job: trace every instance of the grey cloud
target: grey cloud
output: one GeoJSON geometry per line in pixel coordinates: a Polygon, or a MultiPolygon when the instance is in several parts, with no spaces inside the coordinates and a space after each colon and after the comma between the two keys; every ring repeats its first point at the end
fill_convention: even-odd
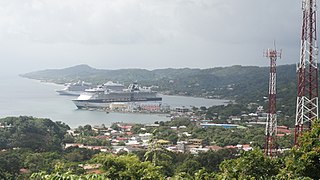
{"type": "Polygon", "coordinates": [[[278,47],[283,48],[284,58],[279,63],[296,63],[299,55],[301,16],[301,0],[22,0],[0,0],[0,47],[4,50],[0,52],[0,58],[9,59],[16,63],[24,63],[31,68],[35,69],[68,66],[83,63],[102,68],[127,68],[131,67],[146,68],[177,67],[199,67],[204,68],[218,66],[226,66],[235,64],[250,65],[268,65],[262,56],[263,50],[273,45],[273,40],[277,41],[278,47]]]}
{"type": "Polygon", "coordinates": [[[241,1],[237,0],[166,0],[162,1],[156,0],[96,0],[92,1],[84,0],[27,0],[21,5],[15,1],[3,0],[7,2],[3,7],[0,16],[0,21],[7,29],[8,34],[19,34],[24,37],[37,41],[50,43],[54,42],[89,43],[95,44],[106,43],[125,44],[144,43],[159,43],[176,38],[200,38],[211,41],[236,43],[246,41],[264,41],[271,38],[291,35],[290,31],[297,32],[297,26],[293,26],[290,17],[293,14],[285,14],[292,9],[297,10],[297,5],[288,1],[250,0],[241,1]]]}
{"type": "MultiPolygon", "coordinates": [[[[13,4],[17,4],[17,2],[8,3],[3,9],[1,17],[10,17],[12,24],[4,20],[0,22],[11,29],[15,29],[16,35],[20,35],[31,39],[35,41],[45,42],[49,43],[53,42],[92,43],[113,43],[118,44],[145,43],[160,43],[168,37],[172,37],[171,33],[176,34],[174,29],[175,24],[172,20],[172,14],[175,7],[165,6],[170,8],[165,10],[162,4],[155,5],[146,0],[126,0],[122,1],[116,0],[108,0],[110,1],[100,0],[91,1],[85,0],[66,0],[46,1],[36,0],[34,1],[25,1],[24,5],[15,7],[13,4]]],[[[13,32],[7,31],[8,35],[13,32]]]]}

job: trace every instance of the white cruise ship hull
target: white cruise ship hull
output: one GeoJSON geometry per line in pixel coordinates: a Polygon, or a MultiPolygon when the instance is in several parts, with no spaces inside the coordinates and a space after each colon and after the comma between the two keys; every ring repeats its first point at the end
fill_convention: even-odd
{"type": "Polygon", "coordinates": [[[123,100],[125,101],[109,101],[100,99],[98,100],[76,100],[78,99],[72,100],[79,110],[80,109],[87,109],[91,108],[100,109],[108,108],[109,107],[111,103],[118,102],[143,102],[147,103],[148,102],[161,102],[162,100],[162,98],[161,97],[158,97],[154,98],[150,98],[142,100],[129,101],[123,100]]]}
{"type": "Polygon", "coordinates": [[[109,107],[110,103],[96,102],[83,101],[73,100],[74,104],[76,105],[78,109],[88,109],[92,108],[97,109],[103,109],[109,107]]]}

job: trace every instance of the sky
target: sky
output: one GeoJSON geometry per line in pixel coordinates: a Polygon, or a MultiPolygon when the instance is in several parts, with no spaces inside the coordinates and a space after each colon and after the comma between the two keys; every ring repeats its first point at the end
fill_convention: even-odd
{"type": "Polygon", "coordinates": [[[276,41],[277,49],[282,49],[282,59],[278,59],[278,64],[293,64],[299,61],[301,22],[302,17],[301,0],[0,0],[0,54],[1,62],[0,71],[15,71],[26,72],[45,69],[63,68],[81,64],[87,64],[95,68],[106,69],[141,68],[150,70],[164,68],[207,68],[237,65],[268,66],[269,62],[267,58],[263,57],[263,51],[269,48],[273,48],[273,41],[276,41]]]}

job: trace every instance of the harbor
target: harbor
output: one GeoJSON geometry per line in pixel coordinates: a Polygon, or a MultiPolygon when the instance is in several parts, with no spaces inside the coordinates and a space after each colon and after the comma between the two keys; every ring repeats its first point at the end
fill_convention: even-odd
{"type": "MultiPolygon", "coordinates": [[[[63,88],[63,85],[59,85],[51,83],[47,83],[20,77],[17,75],[9,75],[0,79],[1,89],[2,89],[0,106],[2,110],[0,115],[1,117],[26,115],[24,116],[31,116],[51,119],[54,121],[61,121],[67,124],[71,127],[77,127],[81,125],[91,124],[94,125],[102,125],[100,124],[110,125],[115,122],[134,123],[152,123],[156,121],[167,121],[171,119],[165,114],[137,113],[109,112],[89,110],[78,110],[72,101],[76,97],[72,96],[61,96],[55,91],[63,88]]],[[[190,108],[194,106],[198,107],[203,106],[209,107],[215,105],[221,105],[226,103],[226,100],[210,99],[199,98],[179,96],[173,96],[161,95],[163,104],[167,104],[171,107],[182,107],[182,106],[190,108]]]]}

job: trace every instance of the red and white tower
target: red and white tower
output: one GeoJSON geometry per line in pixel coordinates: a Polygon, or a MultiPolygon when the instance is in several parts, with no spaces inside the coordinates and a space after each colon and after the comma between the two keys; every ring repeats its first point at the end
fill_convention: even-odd
{"type": "Polygon", "coordinates": [[[316,0],[303,0],[302,8],[303,12],[303,18],[302,29],[301,42],[300,61],[297,67],[298,81],[298,88],[296,112],[295,131],[295,144],[298,145],[298,139],[302,134],[304,130],[310,130],[312,123],[312,121],[318,118],[318,72],[317,61],[318,49],[317,45],[316,22],[316,0]]]}
{"type": "Polygon", "coordinates": [[[279,56],[281,59],[281,51],[277,51],[276,49],[269,49],[265,52],[265,56],[270,59],[270,67],[269,88],[269,99],[268,112],[266,125],[265,136],[266,134],[265,149],[265,155],[270,156],[274,153],[276,149],[275,146],[277,130],[277,124],[276,103],[276,61],[279,56]]]}

